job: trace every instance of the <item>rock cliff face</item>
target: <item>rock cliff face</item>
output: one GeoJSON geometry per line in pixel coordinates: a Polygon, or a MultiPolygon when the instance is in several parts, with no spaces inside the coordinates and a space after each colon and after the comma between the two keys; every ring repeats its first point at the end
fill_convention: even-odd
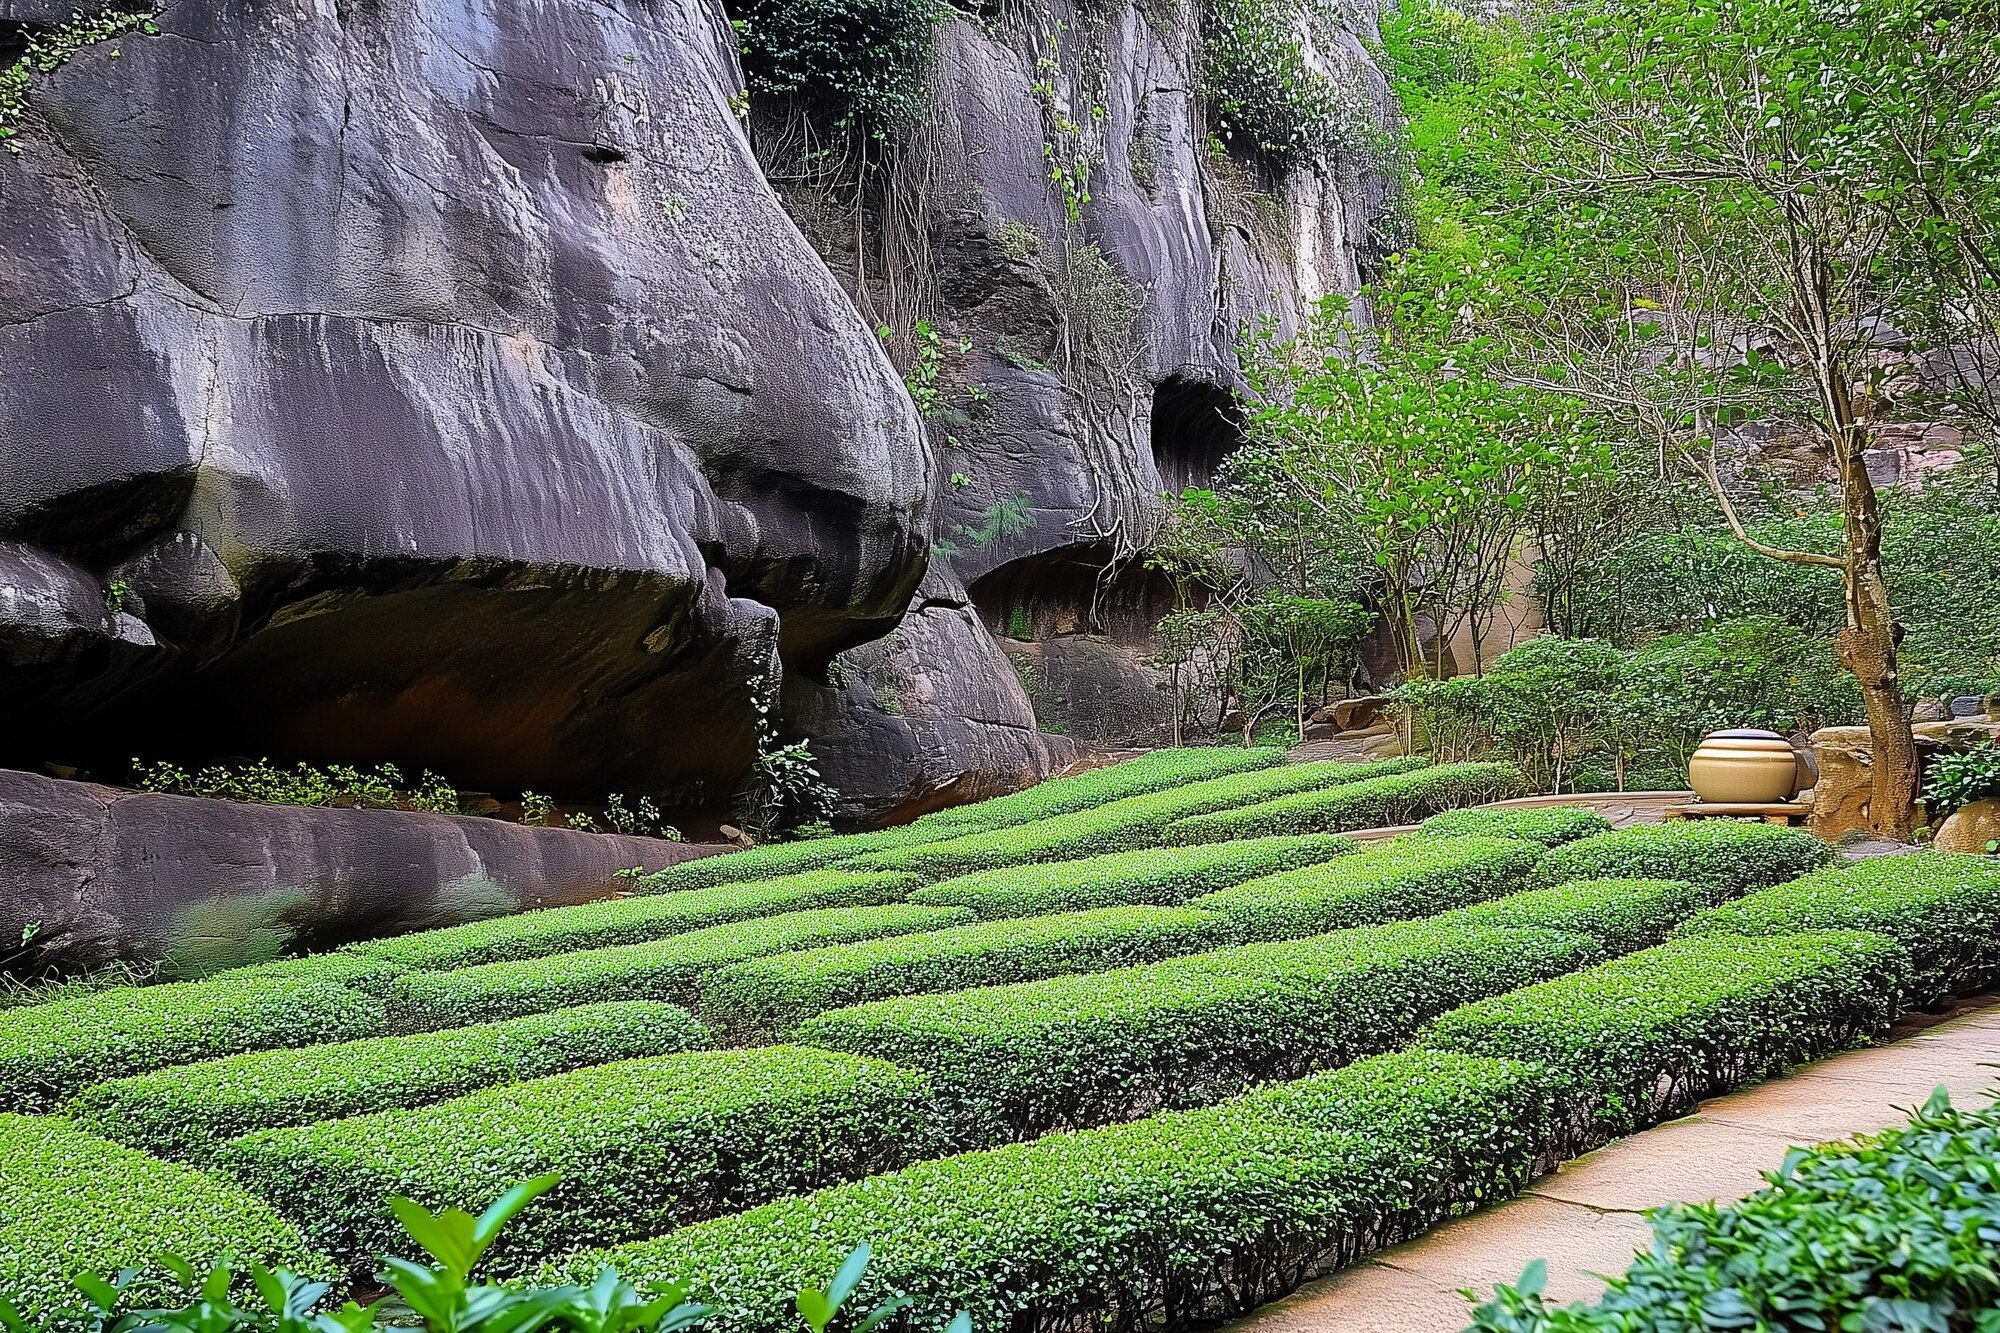
{"type": "MultiPolygon", "coordinates": [[[[107,763],[138,752],[196,759],[234,753],[431,766],[470,786],[726,797],[752,756],[756,699],[778,693],[847,794],[849,817],[904,813],[1014,785],[1070,758],[1071,743],[1046,736],[993,636],[1029,589],[1046,624],[1103,630],[1102,608],[1147,602],[1136,560],[1156,493],[1206,476],[1227,444],[1234,325],[1354,284],[1381,182],[1339,162],[1254,189],[1243,167],[1211,154],[1192,82],[1188,24],[1130,4],[940,25],[937,110],[901,165],[924,187],[895,235],[915,243],[904,304],[949,339],[925,421],[876,335],[882,279],[816,231],[795,190],[782,203],[753,152],[729,18],[713,0],[169,0],[152,35],[98,44],[35,85],[15,153],[0,162],[0,692],[6,761],[107,763]],[[1082,163],[1087,202],[1050,183],[1051,154],[1082,163]]],[[[72,1],[6,0],[0,28],[66,16],[72,1]]],[[[1387,100],[1358,45],[1344,54],[1374,105],[1387,100]]]]}

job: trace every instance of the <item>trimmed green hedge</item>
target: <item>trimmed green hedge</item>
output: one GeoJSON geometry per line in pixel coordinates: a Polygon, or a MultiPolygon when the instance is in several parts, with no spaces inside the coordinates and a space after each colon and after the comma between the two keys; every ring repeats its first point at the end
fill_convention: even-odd
{"type": "Polygon", "coordinates": [[[1614,956],[1663,943],[1676,928],[1702,910],[1709,901],[1707,890],[1680,880],[1601,879],[1579,881],[1513,894],[1449,913],[1450,919],[1477,926],[1540,927],[1594,937],[1614,956]]]}
{"type": "Polygon", "coordinates": [[[1253,880],[1197,898],[1191,905],[1229,917],[1253,939],[1283,939],[1435,912],[1501,896],[1524,886],[1544,852],[1542,845],[1508,838],[1474,837],[1427,839],[1408,838],[1377,845],[1332,862],[1253,880]]]}
{"type": "Polygon", "coordinates": [[[1835,860],[1836,850],[1805,831],[1764,824],[1718,820],[1700,820],[1636,826],[1590,837],[1552,849],[1540,868],[1539,877],[1545,885],[1580,879],[1615,878],[1669,878],[1707,885],[1726,898],[1795,878],[1835,860]]]}
{"type": "Polygon", "coordinates": [[[1202,894],[1265,875],[1327,861],[1354,850],[1354,841],[1339,835],[1317,835],[1303,838],[1264,838],[1186,848],[1157,848],[975,873],[918,888],[909,897],[915,903],[968,906],[986,920],[1123,905],[1179,906],[1202,894]]]}
{"type": "Polygon", "coordinates": [[[1475,1333],[1674,1333],[1707,1329],[1978,1330],[1992,1329],[2000,1303],[2000,1275],[1994,1262],[1995,1237],[2000,1235],[2000,1190],[1995,1189],[1994,1164],[2000,1157],[2000,1107],[1973,1112],[1952,1109],[1941,1088],[1910,1122],[1866,1141],[1793,1151],[1767,1187],[1729,1208],[1707,1203],[1673,1205],[1651,1214],[1655,1239],[1594,1305],[1550,1309],[1533,1282],[1502,1289],[1473,1315],[1475,1333]]]}
{"type": "Polygon", "coordinates": [[[344,1258],[379,1255],[400,1239],[387,1199],[402,1194],[434,1209],[492,1199],[519,1180],[554,1171],[564,1180],[507,1226],[500,1252],[518,1259],[647,1235],[768,1200],[891,1169],[929,1154],[937,1145],[922,1077],[876,1061],[797,1047],[774,1046],[750,1050],[695,1052],[614,1064],[487,1090],[419,1109],[390,1111],[298,1128],[264,1130],[230,1142],[219,1153],[219,1164],[294,1220],[317,1242],[344,1258]]]}
{"type": "Polygon", "coordinates": [[[1323,790],[1301,791],[1259,803],[1180,818],[1165,830],[1164,841],[1178,846],[1254,837],[1338,832],[1406,824],[1441,811],[1522,794],[1525,785],[1519,771],[1506,763],[1468,762],[1394,773],[1323,790]]]}
{"type": "Polygon", "coordinates": [[[1574,1112],[1565,1142],[1569,1151],[1683,1113],[1703,1098],[1886,1029],[1894,1014],[1893,999],[1910,971],[1907,953],[1887,937],[1861,932],[1813,932],[1760,938],[1720,936],[1670,942],[1578,973],[1470,1004],[1437,1020],[1425,1035],[1426,1044],[1473,1053],[1540,1061],[1569,1081],[1574,1112]]]}
{"type": "Polygon", "coordinates": [[[1337,761],[1281,766],[1215,778],[1165,791],[1122,799],[1088,810],[1025,824],[867,856],[850,863],[850,868],[912,871],[936,880],[1030,862],[1058,860],[1161,845],[1167,826],[1184,817],[1261,801],[1280,793],[1335,787],[1423,767],[1420,759],[1388,759],[1359,764],[1337,761]]]}
{"type": "Polygon", "coordinates": [[[1423,836],[1461,836],[1474,834],[1524,839],[1550,847],[1611,831],[1611,822],[1589,807],[1556,805],[1531,807],[1468,808],[1443,812],[1424,820],[1418,831],[1423,836]]]}
{"type": "Polygon", "coordinates": [[[885,1059],[930,1073],[963,1144],[981,1143],[1127,1119],[1158,1109],[1216,1101],[1254,1084],[1335,1066],[1403,1043],[1428,1019],[1464,1002],[1584,966],[1600,955],[1596,942],[1546,931],[1479,930],[1412,922],[1272,944],[1253,945],[1111,972],[884,1001],[828,1012],[800,1026],[798,1040],[885,1059]]]}
{"type": "Polygon", "coordinates": [[[1683,935],[1727,934],[1760,935],[1822,929],[1866,929],[1895,939],[1910,952],[1913,964],[1906,1004],[1925,1007],[1950,994],[1980,991],[2000,980],[2000,860],[1968,854],[1922,853],[1880,858],[1826,869],[1707,911],[1680,928],[1683,935]]]}
{"type": "Polygon", "coordinates": [[[489,1025],[283,1051],[251,1053],[98,1084],[73,1098],[67,1112],[84,1129],[159,1155],[200,1160],[213,1153],[224,1141],[251,1131],[426,1104],[491,1086],[626,1059],[669,1054],[710,1044],[707,1030],[685,1010],[654,1002],[631,1001],[595,1005],[489,1025]]]}
{"type": "Polygon", "coordinates": [[[604,1253],[578,1255],[546,1267],[546,1278],[587,1282],[607,1261],[643,1287],[689,1278],[695,1299],[717,1306],[710,1333],[781,1333],[797,1324],[792,1295],[803,1286],[824,1286],[855,1244],[870,1243],[874,1257],[853,1300],[857,1309],[898,1294],[913,1297],[909,1327],[937,1327],[960,1309],[982,1330],[1067,1329],[1082,1313],[1108,1329],[1175,1327],[1236,1315],[1377,1246],[1404,1238],[1466,1206],[1515,1191],[1532,1173],[1553,1100],[1546,1074],[1530,1066],[1405,1051],[1218,1106],[929,1162],[604,1253]]]}
{"type": "Polygon", "coordinates": [[[750,958],[848,941],[858,941],[958,925],[973,919],[969,910],[894,903],[882,906],[834,908],[788,913],[710,927],[663,939],[516,961],[491,963],[449,972],[414,972],[399,979],[390,999],[396,1023],[411,1030],[485,1021],[620,998],[642,998],[697,1005],[704,977],[716,970],[750,958]]]}
{"type": "Polygon", "coordinates": [[[1096,807],[1115,800],[1181,786],[1227,774],[1272,768],[1284,761],[1284,750],[1268,747],[1245,748],[1232,746],[1157,750],[1117,764],[1039,783],[1014,794],[927,814],[910,827],[943,838],[1013,826],[1096,807]]]}
{"type": "Polygon", "coordinates": [[[1240,931],[1222,916],[1186,908],[1135,906],[986,922],[862,943],[840,945],[746,961],[718,971],[703,983],[702,1012],[732,1034],[782,1035],[807,1018],[830,1009],[876,999],[1022,981],[1134,965],[1240,942],[1240,931]]]}
{"type": "Polygon", "coordinates": [[[181,1063],[250,1051],[357,1039],[380,1034],[385,1027],[382,1001],[331,983],[237,976],[190,983],[112,989],[45,1004],[0,1011],[0,1110],[47,1110],[88,1084],[181,1063]]]}
{"type": "Polygon", "coordinates": [[[141,1268],[130,1294],[137,1305],[174,1298],[179,1285],[151,1261],[162,1252],[177,1254],[202,1270],[225,1257],[283,1267],[308,1276],[333,1277],[338,1271],[270,1207],[228,1183],[88,1134],[62,1118],[0,1114],[0,1293],[19,1307],[31,1328],[91,1328],[83,1297],[69,1279],[80,1270],[111,1274],[129,1266],[141,1268]]]}
{"type": "Polygon", "coordinates": [[[404,968],[387,960],[345,951],[324,953],[283,959],[221,971],[203,979],[212,981],[252,978],[329,982],[374,995],[384,994],[404,968]]]}
{"type": "Polygon", "coordinates": [[[853,858],[937,839],[938,835],[909,825],[875,831],[762,845],[685,862],[633,881],[634,893],[645,894],[665,893],[798,875],[828,867],[853,858]]]}
{"type": "Polygon", "coordinates": [[[348,946],[353,950],[409,968],[448,969],[661,939],[687,931],[800,910],[878,905],[902,901],[918,880],[908,875],[819,870],[788,877],[645,897],[615,899],[529,912],[348,946]]]}

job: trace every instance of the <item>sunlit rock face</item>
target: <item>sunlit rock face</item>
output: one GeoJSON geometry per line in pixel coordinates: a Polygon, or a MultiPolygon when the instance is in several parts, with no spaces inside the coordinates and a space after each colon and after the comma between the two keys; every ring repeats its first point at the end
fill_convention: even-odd
{"type": "Polygon", "coordinates": [[[753,748],[752,696],[894,626],[927,563],[933,462],[910,400],[878,342],[766,186],[729,102],[741,85],[726,19],[700,0],[178,0],[159,15],[160,33],[94,46],[37,87],[18,155],[0,155],[0,672],[7,761],[103,762],[135,753],[250,754],[428,764],[470,786],[727,792],[753,748]]]}

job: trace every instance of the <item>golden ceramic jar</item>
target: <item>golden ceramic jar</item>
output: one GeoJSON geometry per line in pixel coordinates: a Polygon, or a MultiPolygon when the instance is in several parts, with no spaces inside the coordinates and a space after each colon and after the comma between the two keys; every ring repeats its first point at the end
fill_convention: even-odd
{"type": "Polygon", "coordinates": [[[1709,733],[1689,761],[1689,784],[1701,801],[1712,804],[1766,804],[1788,801],[1798,787],[1798,760],[1790,744],[1777,733],[1751,729],[1736,729],[1709,733]]]}

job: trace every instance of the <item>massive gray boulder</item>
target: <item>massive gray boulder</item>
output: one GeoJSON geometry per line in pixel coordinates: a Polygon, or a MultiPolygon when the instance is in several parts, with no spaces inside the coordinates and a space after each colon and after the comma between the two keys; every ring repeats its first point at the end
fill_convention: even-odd
{"type": "MultiPolygon", "coordinates": [[[[851,821],[870,822],[1020,785],[1075,757],[1059,708],[1023,688],[1062,663],[1119,722],[1067,728],[1093,745],[1155,740],[1161,710],[1144,655],[1161,591],[1140,560],[1161,491],[1204,482],[1231,443],[1237,328],[1357,285],[1385,182],[1366,160],[1331,157],[1272,180],[1212,148],[1196,87],[1194,26],[1174,4],[1063,0],[940,23],[933,112],[896,152],[902,197],[865,246],[819,232],[796,189],[774,190],[753,151],[735,40],[720,0],[167,1],[151,34],[94,45],[35,85],[15,153],[0,157],[0,763],[75,763],[107,773],[134,753],[197,761],[233,754],[432,767],[468,787],[652,794],[676,805],[725,805],[755,752],[758,705],[782,698],[785,728],[809,735],[851,821]],[[947,335],[926,421],[872,326],[922,317],[947,335]],[[993,633],[1023,616],[1040,646],[1011,665],[993,633]],[[1051,182],[1051,159],[1075,167],[1082,191],[1051,182]],[[884,267],[909,298],[882,310],[884,267]]],[[[1346,70],[1368,115],[1387,114],[1360,12],[1319,53],[1346,70]]],[[[73,0],[0,0],[0,26],[63,18],[73,0]]]]}
{"type": "Polygon", "coordinates": [[[158,15],[160,34],[97,45],[36,86],[18,153],[0,164],[0,672],[9,758],[93,762],[136,753],[254,754],[428,764],[468,785],[727,793],[752,753],[754,692],[773,692],[780,667],[809,672],[895,626],[926,564],[933,464],[908,396],[877,341],[766,188],[731,105],[741,83],[724,15],[701,0],[407,0],[294,6],[175,0],[158,15]]]}

